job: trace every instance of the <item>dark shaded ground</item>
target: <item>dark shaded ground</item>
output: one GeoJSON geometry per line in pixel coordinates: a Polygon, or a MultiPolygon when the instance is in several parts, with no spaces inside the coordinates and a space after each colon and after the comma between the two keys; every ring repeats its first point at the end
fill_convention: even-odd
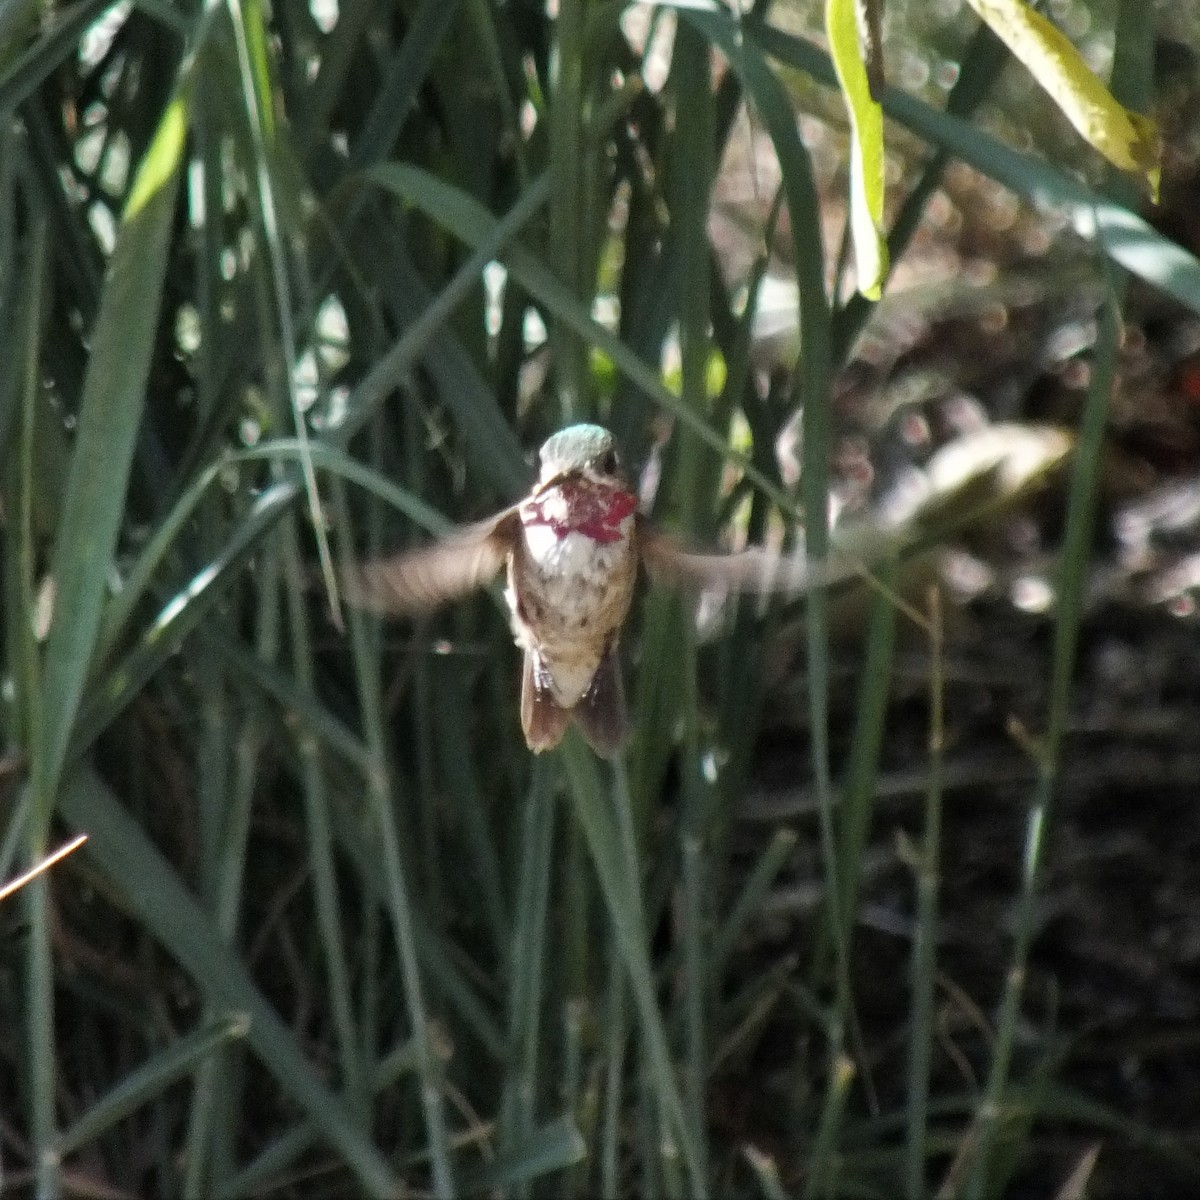
{"type": "MultiPolygon", "coordinates": [[[[1091,1196],[1194,1195],[1200,1158],[1196,1116],[1200,1109],[1200,819],[1195,800],[1200,770],[1200,655],[1193,632],[1168,618],[1104,613],[1091,622],[1051,826],[1015,1077],[1033,1083],[1042,1068],[1077,1096],[1042,1097],[1047,1105],[1077,1105],[1077,1117],[1041,1118],[1033,1141],[1041,1153],[1027,1173],[1029,1195],[1052,1195],[1088,1144],[1105,1142],[1091,1196]],[[1109,661],[1132,654],[1132,645],[1152,646],[1151,657],[1114,689],[1109,661]],[[1106,1139],[1080,1104],[1084,1097],[1103,1107],[1122,1127],[1106,1139]]],[[[946,703],[951,744],[946,760],[935,1092],[976,1096],[988,1061],[995,1007],[1011,957],[1011,928],[1034,778],[1032,761],[1004,732],[1005,717],[1031,709],[1050,667],[1042,638],[1008,631],[955,651],[946,703]]],[[[870,1075],[884,1113],[903,1106],[914,875],[899,853],[899,835],[919,838],[924,783],[922,703],[915,693],[896,702],[865,876],[853,974],[870,1075]]],[[[819,862],[811,797],[782,781],[807,778],[807,764],[782,733],[763,747],[762,789],[751,801],[743,834],[748,849],[764,831],[792,822],[810,849],[803,870],[777,891],[760,950],[782,956],[814,943],[819,862]]],[[[764,1063],[774,1061],[782,1028],[764,1033],[764,1063]]]]}
{"type": "MultiPolygon", "coordinates": [[[[1090,1146],[1101,1146],[1088,1196],[1191,1197],[1200,1185],[1200,623],[1196,605],[1200,561],[1200,323],[1151,296],[1134,293],[1112,405],[1068,731],[1047,835],[1034,948],[1014,1071],[1039,1111],[1031,1143],[1037,1149],[1006,1196],[1054,1196],[1090,1146]]],[[[1060,471],[1034,493],[966,531],[954,547],[916,573],[908,594],[917,603],[927,582],[939,577],[960,600],[947,614],[945,779],[935,1094],[977,1098],[987,1066],[997,1004],[1011,960],[1013,919],[1037,770],[1026,741],[1045,731],[1054,632],[1053,552],[1062,534],[1067,476],[1060,471]]],[[[1090,373],[1098,291],[1078,275],[1059,244],[1051,255],[1011,262],[1002,273],[926,289],[862,343],[866,354],[847,374],[840,413],[846,431],[839,462],[858,465],[841,490],[850,505],[876,506],[937,448],[1001,421],[1076,427],[1090,373]]],[[[927,772],[928,652],[911,630],[898,655],[854,960],[855,991],[870,1084],[884,1116],[904,1106],[907,993],[915,878],[903,847],[919,840],[927,772]]],[[[795,873],[775,891],[770,918],[746,967],[799,978],[809,965],[788,958],[818,939],[818,833],[797,687],[791,679],[773,702],[779,719],[762,740],[757,789],[742,816],[743,848],[756,857],[781,823],[801,835],[795,873]]],[[[781,1165],[800,1125],[779,1119],[798,1103],[786,1093],[800,1057],[820,1052],[795,1040],[786,981],[730,1090],[778,1134],[781,1165]]],[[[845,753],[853,720],[862,615],[852,608],[843,631],[847,686],[835,691],[835,753],[845,753]]],[[[961,1111],[947,1118],[961,1132],[961,1111]]]]}

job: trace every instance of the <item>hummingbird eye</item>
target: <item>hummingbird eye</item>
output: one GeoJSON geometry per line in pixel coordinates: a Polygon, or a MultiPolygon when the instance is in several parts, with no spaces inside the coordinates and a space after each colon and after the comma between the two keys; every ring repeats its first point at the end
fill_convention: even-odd
{"type": "Polygon", "coordinates": [[[602,472],[606,474],[611,474],[616,472],[619,467],[619,460],[615,449],[609,449],[599,458],[599,467],[602,472]]]}

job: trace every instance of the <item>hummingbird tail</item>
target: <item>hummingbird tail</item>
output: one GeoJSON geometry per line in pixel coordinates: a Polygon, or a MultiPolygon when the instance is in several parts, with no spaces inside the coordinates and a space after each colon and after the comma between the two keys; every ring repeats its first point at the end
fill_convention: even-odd
{"type": "Polygon", "coordinates": [[[585,739],[601,757],[612,758],[619,752],[627,736],[626,709],[615,641],[606,650],[587,690],[576,706],[570,712],[585,739]]]}
{"type": "Polygon", "coordinates": [[[524,657],[521,702],[521,719],[526,742],[530,749],[538,753],[554,748],[561,740],[571,717],[571,712],[561,707],[554,697],[549,678],[539,663],[535,652],[526,650],[524,657]]]}

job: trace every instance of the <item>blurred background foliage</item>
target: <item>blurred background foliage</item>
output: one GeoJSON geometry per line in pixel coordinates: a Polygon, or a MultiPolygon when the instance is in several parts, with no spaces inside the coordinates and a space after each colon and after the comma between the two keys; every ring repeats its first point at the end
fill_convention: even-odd
{"type": "Polygon", "coordinates": [[[0,880],[82,830],[88,845],[0,906],[0,1191],[45,1196],[1173,1196],[1196,1187],[1197,878],[1196,763],[1200,292],[1194,6],[1054,3],[1048,9],[1124,102],[1162,119],[1165,204],[1150,214],[1132,182],[1113,178],[960,3],[887,5],[891,282],[878,307],[855,297],[844,232],[846,123],[812,9],[471,0],[6,3],[0,11],[0,418],[4,774],[0,775],[0,880]],[[802,515],[809,552],[870,547],[874,584],[767,606],[645,592],[625,644],[635,734],[622,761],[601,764],[577,741],[534,761],[518,734],[516,652],[494,597],[391,627],[343,609],[329,585],[343,556],[388,551],[511,502],[531,480],[530,449],[565,422],[591,417],[616,431],[648,509],[697,543],[787,542],[802,515]]]}

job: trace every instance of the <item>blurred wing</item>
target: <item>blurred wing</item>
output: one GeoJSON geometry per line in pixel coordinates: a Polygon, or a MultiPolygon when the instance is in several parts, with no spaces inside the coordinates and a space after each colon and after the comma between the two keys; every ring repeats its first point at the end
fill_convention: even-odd
{"type": "Polygon", "coordinates": [[[695,590],[716,589],[763,594],[778,593],[794,596],[847,579],[859,573],[866,559],[834,551],[820,566],[808,562],[802,546],[785,555],[757,548],[729,554],[698,553],[685,549],[671,536],[644,522],[639,529],[641,551],[648,573],[658,582],[695,590]]]}
{"type": "Polygon", "coordinates": [[[518,509],[513,507],[490,519],[458,530],[429,546],[360,565],[345,574],[344,581],[349,602],[358,607],[385,614],[419,613],[484,586],[496,576],[504,565],[519,529],[518,509]]]}

